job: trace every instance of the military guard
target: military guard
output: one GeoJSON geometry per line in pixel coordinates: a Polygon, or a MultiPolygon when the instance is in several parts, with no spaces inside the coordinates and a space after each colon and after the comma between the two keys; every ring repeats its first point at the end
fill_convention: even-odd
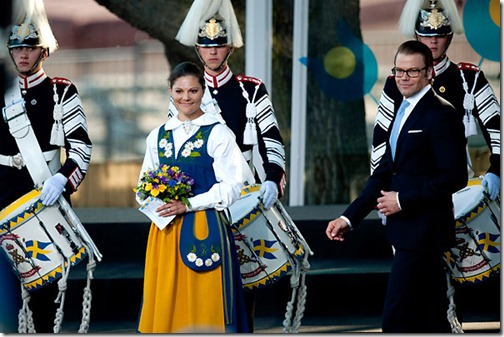
{"type": "MultiPolygon", "coordinates": [[[[242,36],[234,10],[230,0],[195,0],[185,18],[176,37],[180,43],[194,48],[205,69],[206,88],[201,108],[206,112],[218,115],[236,135],[236,140],[244,156],[261,185],[260,191],[264,208],[269,209],[283,195],[286,182],[285,169],[285,149],[273,106],[266,87],[260,79],[240,74],[235,75],[229,66],[228,61],[235,49],[243,46],[242,36]]],[[[253,319],[255,290],[245,292],[250,325],[253,328],[253,319]]],[[[173,104],[170,102],[169,116],[173,114],[173,104]]]]}
{"type": "Polygon", "coordinates": [[[231,2],[227,0],[195,0],[175,38],[183,44],[194,48],[204,67],[207,87],[202,107],[207,112],[220,114],[230,129],[234,132],[238,144],[245,158],[250,164],[256,175],[262,183],[261,191],[265,208],[269,209],[276,200],[283,195],[285,184],[285,153],[283,140],[281,135],[273,106],[268,94],[267,88],[261,80],[254,77],[234,74],[228,64],[228,60],[235,49],[243,46],[243,42],[240,29],[231,2]]]}
{"type": "MultiPolygon", "coordinates": [[[[19,17],[13,21],[7,43],[10,56],[17,72],[14,85],[6,90],[5,101],[1,104],[5,111],[0,123],[0,210],[5,208],[15,201],[35,188],[35,176],[40,176],[36,170],[29,169],[39,166],[50,170],[50,177],[43,182],[40,199],[45,206],[50,206],[56,203],[61,194],[70,202],[70,193],[76,191],[86,175],[91,158],[92,144],[88,134],[86,119],[79,95],[75,86],[69,79],[58,77],[48,77],[43,68],[43,62],[59,47],[48,22],[42,0],[20,1],[19,17]],[[24,99],[24,110],[39,147],[34,144],[22,146],[28,152],[23,153],[14,135],[13,127],[7,119],[5,109],[24,99]],[[34,163],[31,148],[40,148],[45,163],[34,163]],[[65,153],[65,161],[61,163],[61,148],[65,153]]],[[[55,303],[58,287],[56,282],[32,293],[30,302],[36,332],[53,332],[54,314],[57,308],[55,303]]]]}

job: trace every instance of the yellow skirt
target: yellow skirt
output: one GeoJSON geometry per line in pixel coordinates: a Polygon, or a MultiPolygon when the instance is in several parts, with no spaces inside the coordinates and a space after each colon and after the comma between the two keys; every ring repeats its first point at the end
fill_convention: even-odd
{"type": "MultiPolygon", "coordinates": [[[[142,333],[153,333],[212,332],[225,333],[224,302],[222,286],[222,265],[210,271],[196,272],[187,267],[182,260],[179,252],[180,238],[183,217],[179,216],[162,231],[152,222],[147,245],[144,279],[143,301],[138,331],[142,333]]],[[[206,217],[204,212],[195,212],[195,234],[198,239],[204,239],[207,235],[206,217]]]]}

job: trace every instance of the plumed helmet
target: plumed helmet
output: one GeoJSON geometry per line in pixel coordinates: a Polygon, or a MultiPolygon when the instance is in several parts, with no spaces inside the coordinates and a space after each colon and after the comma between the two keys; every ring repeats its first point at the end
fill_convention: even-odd
{"type": "Polygon", "coordinates": [[[41,41],[38,33],[35,28],[32,24],[25,24],[23,23],[19,25],[15,25],[11,28],[11,32],[9,38],[8,45],[9,49],[16,47],[34,47],[41,46],[41,41]]]}
{"type": "Polygon", "coordinates": [[[221,46],[229,44],[227,32],[225,23],[222,18],[218,16],[214,16],[204,22],[204,24],[200,27],[199,32],[197,38],[196,45],[201,46],[212,47],[217,46],[221,46]]]}
{"type": "Polygon", "coordinates": [[[399,24],[399,31],[404,35],[411,37],[416,34],[420,36],[443,36],[452,35],[453,33],[460,34],[463,32],[462,24],[458,14],[457,8],[453,0],[431,0],[427,1],[419,0],[407,0],[400,17],[399,24]]]}
{"type": "Polygon", "coordinates": [[[194,0],[194,1],[185,18],[175,38],[183,44],[189,46],[204,46],[209,47],[227,45],[237,48],[243,46],[243,40],[236,16],[230,0],[194,0]]]}
{"type": "Polygon", "coordinates": [[[9,37],[7,44],[9,49],[17,47],[41,47],[53,53],[58,47],[57,39],[54,36],[48,21],[44,5],[42,0],[17,0],[14,8],[13,17],[15,24],[11,27],[9,37]]]}

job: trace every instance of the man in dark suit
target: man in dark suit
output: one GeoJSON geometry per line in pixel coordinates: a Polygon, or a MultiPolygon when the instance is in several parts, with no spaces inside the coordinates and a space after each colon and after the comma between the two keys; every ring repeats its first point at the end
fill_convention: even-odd
{"type": "Polygon", "coordinates": [[[455,224],[452,201],[452,194],[467,184],[464,126],[452,105],[435,94],[430,84],[433,75],[433,57],[429,48],[419,41],[407,41],[399,47],[395,56],[393,72],[397,85],[403,96],[403,103],[396,113],[384,156],[359,196],[339,217],[328,224],[326,234],[330,240],[343,241],[343,235],[361,222],[368,213],[376,209],[387,217],[387,239],[396,248],[384,306],[382,328],[383,332],[423,333],[432,332],[451,332],[445,311],[448,306],[445,264],[442,258],[443,252],[455,245],[455,224]]]}

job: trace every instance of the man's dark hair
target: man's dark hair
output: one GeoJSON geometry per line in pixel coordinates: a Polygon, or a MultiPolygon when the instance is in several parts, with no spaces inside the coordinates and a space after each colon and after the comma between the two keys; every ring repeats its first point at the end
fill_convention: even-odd
{"type": "Polygon", "coordinates": [[[407,55],[416,54],[421,54],[423,57],[425,63],[425,67],[430,68],[428,67],[433,67],[433,58],[432,51],[423,43],[416,40],[410,40],[401,44],[398,49],[395,55],[394,60],[394,65],[398,54],[403,54],[407,55]]]}

